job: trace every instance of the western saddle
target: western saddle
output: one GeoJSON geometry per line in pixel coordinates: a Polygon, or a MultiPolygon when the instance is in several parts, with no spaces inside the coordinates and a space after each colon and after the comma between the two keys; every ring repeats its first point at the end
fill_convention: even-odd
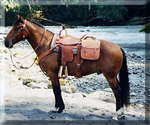
{"type": "Polygon", "coordinates": [[[94,37],[89,36],[85,36],[85,35],[81,38],[77,38],[67,34],[66,30],[64,36],[60,36],[61,34],[62,31],[66,29],[64,29],[60,31],[59,36],[56,40],[55,43],[59,48],[61,51],[61,65],[59,71],[58,77],[61,78],[66,78],[68,76],[67,63],[72,62],[74,58],[74,55],[76,55],[76,60],[77,70],[75,76],[76,77],[78,78],[81,77],[80,68],[81,63],[82,65],[83,60],[98,60],[100,56],[100,41],[95,39],[94,37]]]}

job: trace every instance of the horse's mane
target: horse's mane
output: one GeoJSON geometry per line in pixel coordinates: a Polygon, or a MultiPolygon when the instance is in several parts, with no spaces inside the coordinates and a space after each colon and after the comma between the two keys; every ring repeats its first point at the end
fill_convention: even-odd
{"type": "Polygon", "coordinates": [[[38,25],[39,27],[44,28],[44,26],[43,25],[36,22],[34,22],[30,20],[27,20],[34,24],[38,25]]]}
{"type": "MultiPolygon", "coordinates": [[[[33,21],[28,19],[28,21],[39,26],[39,27],[44,28],[44,26],[43,25],[33,21]]],[[[19,19],[15,21],[13,25],[17,25],[22,22],[23,23],[20,19],[19,19]]]]}
{"type": "MultiPolygon", "coordinates": [[[[35,24],[40,27],[45,29],[45,27],[43,25],[33,21],[28,19],[28,21],[34,24],[35,24]]],[[[23,24],[22,20],[19,19],[15,21],[13,25],[17,25],[22,22],[23,24]]],[[[47,30],[48,32],[53,33],[51,31],[47,30]]]]}

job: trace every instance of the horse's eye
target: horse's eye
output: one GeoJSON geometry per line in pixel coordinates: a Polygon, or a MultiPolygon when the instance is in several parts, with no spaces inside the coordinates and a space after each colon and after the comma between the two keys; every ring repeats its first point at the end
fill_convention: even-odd
{"type": "Polygon", "coordinates": [[[22,31],[24,27],[22,26],[20,26],[20,28],[22,31]]]}
{"type": "Polygon", "coordinates": [[[17,31],[21,28],[18,27],[16,27],[15,30],[17,31]]]}
{"type": "Polygon", "coordinates": [[[18,28],[17,26],[15,30],[18,31],[23,30],[23,26],[18,26],[18,28]]]}

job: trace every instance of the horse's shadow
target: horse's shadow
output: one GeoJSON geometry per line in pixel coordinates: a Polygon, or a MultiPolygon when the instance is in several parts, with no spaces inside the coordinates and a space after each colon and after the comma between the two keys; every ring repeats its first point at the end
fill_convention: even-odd
{"type": "MultiPolygon", "coordinates": [[[[113,117],[111,113],[105,114],[106,115],[100,114],[99,115],[92,113],[85,113],[81,111],[80,111],[73,113],[67,113],[70,112],[66,110],[62,113],[57,113],[53,110],[52,110],[48,112],[44,107],[43,110],[35,108],[34,108],[30,104],[23,105],[17,104],[6,105],[5,108],[4,113],[6,117],[6,120],[54,120],[52,119],[57,120],[112,120],[112,116],[113,117]]],[[[127,120],[132,120],[145,119],[137,116],[136,117],[129,114],[126,116],[128,117],[124,119],[127,120]]],[[[108,112],[107,110],[106,112],[108,112]]]]}
{"type": "Polygon", "coordinates": [[[76,113],[69,113],[65,112],[61,113],[57,113],[57,112],[53,110],[48,112],[44,111],[40,109],[21,109],[23,110],[15,109],[7,109],[6,107],[5,112],[6,120],[54,120],[52,119],[59,120],[110,120],[113,118],[110,116],[105,117],[101,115],[89,114],[84,115],[79,113],[80,114],[76,113]]]}
{"type": "Polygon", "coordinates": [[[61,113],[57,113],[56,111],[51,111],[49,112],[48,113],[50,118],[52,119],[56,119],[59,120],[57,119],[66,120],[111,120],[112,118],[113,117],[109,116],[106,117],[102,115],[90,114],[88,114],[84,115],[79,113],[80,114],[76,113],[69,113],[65,112],[61,113]]]}

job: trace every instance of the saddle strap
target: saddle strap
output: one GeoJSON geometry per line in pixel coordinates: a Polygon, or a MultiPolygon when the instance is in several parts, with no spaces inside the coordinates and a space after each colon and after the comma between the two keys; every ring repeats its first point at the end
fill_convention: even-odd
{"type": "Polygon", "coordinates": [[[81,66],[80,68],[81,64],[81,46],[77,46],[77,55],[76,59],[77,57],[76,61],[77,69],[76,70],[75,77],[79,78],[80,76],[81,78],[81,66]]]}

